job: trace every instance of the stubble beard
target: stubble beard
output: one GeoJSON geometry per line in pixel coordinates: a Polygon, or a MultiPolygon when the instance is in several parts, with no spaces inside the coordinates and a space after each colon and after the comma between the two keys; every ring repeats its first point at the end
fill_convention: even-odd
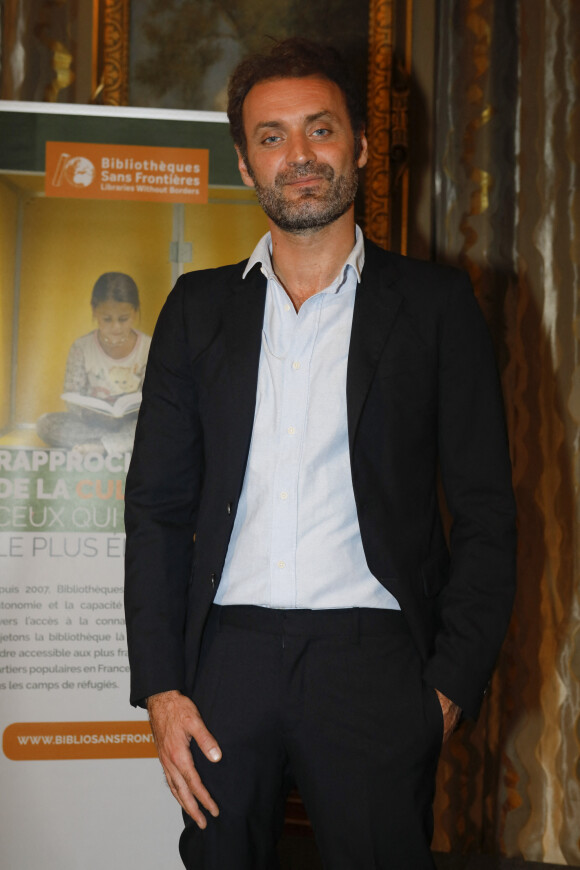
{"type": "Polygon", "coordinates": [[[246,161],[246,167],[254,183],[258,201],[265,213],[280,229],[293,233],[304,233],[324,227],[333,222],[346,213],[354,201],[358,186],[358,169],[355,163],[347,173],[337,176],[330,165],[313,161],[277,175],[273,184],[269,186],[263,185],[258,182],[253,171],[246,161]],[[317,176],[327,182],[321,192],[314,188],[305,188],[295,199],[287,199],[285,192],[285,185],[312,175],[317,176]]]}

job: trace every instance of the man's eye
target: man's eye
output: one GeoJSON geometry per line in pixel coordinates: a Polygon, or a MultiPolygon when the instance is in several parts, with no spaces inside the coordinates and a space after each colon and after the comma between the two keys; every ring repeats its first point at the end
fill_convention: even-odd
{"type": "Polygon", "coordinates": [[[265,144],[270,144],[275,143],[280,140],[280,137],[273,134],[269,136],[262,140],[264,145],[265,144]]]}
{"type": "Polygon", "coordinates": [[[323,137],[329,135],[331,131],[327,128],[317,128],[313,133],[313,135],[319,137],[323,137]]]}

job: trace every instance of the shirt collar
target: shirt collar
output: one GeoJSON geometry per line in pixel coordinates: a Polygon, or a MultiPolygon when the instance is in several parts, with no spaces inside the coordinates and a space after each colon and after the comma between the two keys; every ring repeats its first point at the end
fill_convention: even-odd
{"type": "MultiPolygon", "coordinates": [[[[245,278],[256,264],[260,263],[262,272],[268,280],[276,277],[272,267],[271,253],[272,249],[271,233],[267,232],[260,240],[250,256],[242,277],[245,278]]],[[[333,283],[338,289],[342,286],[346,277],[347,268],[350,266],[356,274],[358,282],[360,282],[365,260],[364,238],[360,227],[355,225],[355,243],[340,272],[341,280],[336,279],[333,283]]]]}

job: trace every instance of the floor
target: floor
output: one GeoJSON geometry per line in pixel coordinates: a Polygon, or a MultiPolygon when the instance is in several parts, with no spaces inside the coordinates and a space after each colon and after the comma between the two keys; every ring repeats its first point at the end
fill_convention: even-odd
{"type": "MultiPolygon", "coordinates": [[[[444,853],[434,853],[434,858],[437,870],[561,870],[562,865],[527,862],[520,859],[511,859],[500,857],[476,855],[452,855],[444,853]]],[[[285,835],[281,841],[279,850],[281,870],[322,870],[322,865],[313,840],[310,836],[293,836],[285,835]]],[[[572,868],[572,870],[580,870],[580,868],[572,868]]]]}

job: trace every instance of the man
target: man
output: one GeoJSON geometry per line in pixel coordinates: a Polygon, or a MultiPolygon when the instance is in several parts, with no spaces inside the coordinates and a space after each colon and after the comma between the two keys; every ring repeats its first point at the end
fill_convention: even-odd
{"type": "Polygon", "coordinates": [[[434,780],[439,750],[462,714],[475,718],[509,619],[514,579],[514,513],[500,393],[489,337],[467,280],[460,272],[386,253],[365,240],[353,221],[357,174],[368,158],[362,113],[343,65],[334,52],[303,40],[289,40],[239,65],[230,82],[228,112],[243,182],[254,188],[271,228],[246,263],[182,276],[165,304],[153,338],[126,497],[127,553],[126,608],[134,704],[146,704],[166,778],[187,820],[179,848],[186,867],[216,870],[273,869],[287,791],[296,782],[313,825],[324,866],[336,870],[434,868],[430,852],[434,780]],[[453,521],[449,557],[437,505],[439,471],[453,521]]]}

